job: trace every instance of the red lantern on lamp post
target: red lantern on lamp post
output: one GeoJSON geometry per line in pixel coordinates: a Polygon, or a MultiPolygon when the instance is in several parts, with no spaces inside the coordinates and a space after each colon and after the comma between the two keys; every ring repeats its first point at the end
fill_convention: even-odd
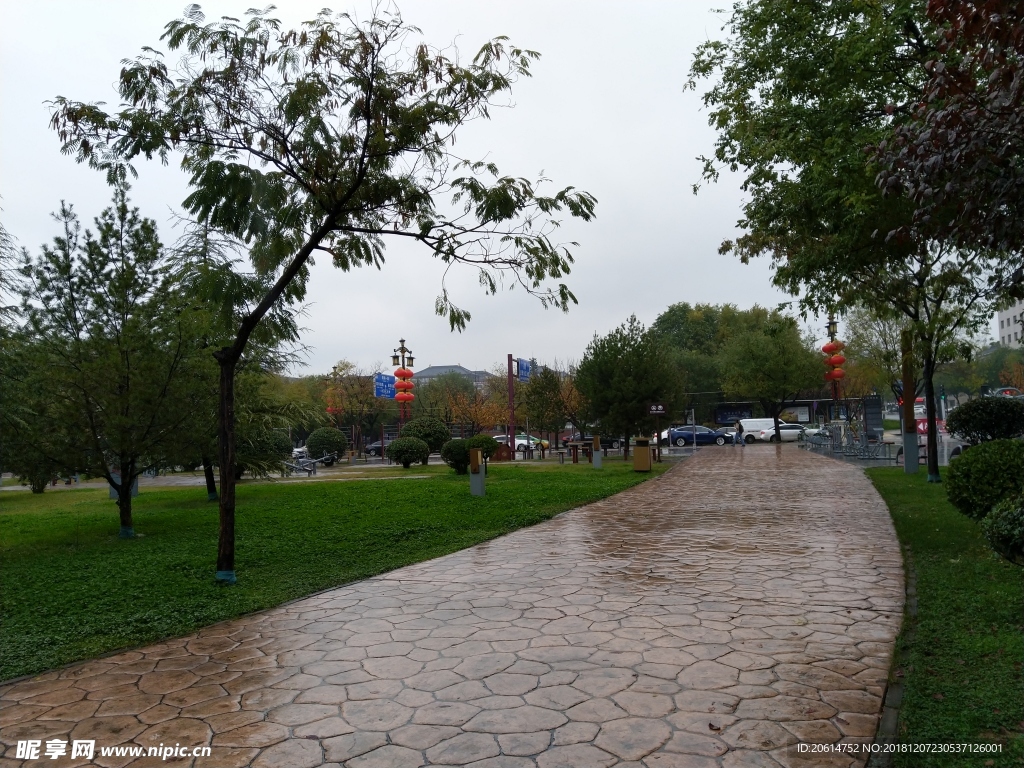
{"type": "Polygon", "coordinates": [[[823,362],[829,369],[825,374],[825,379],[831,383],[833,406],[833,419],[838,412],[839,398],[839,381],[845,377],[845,372],[841,367],[847,360],[840,352],[845,348],[845,344],[837,339],[838,322],[830,315],[827,326],[827,332],[830,340],[822,346],[821,350],[825,355],[823,362]]]}
{"type": "Polygon", "coordinates": [[[414,375],[412,369],[414,358],[410,349],[406,348],[404,339],[400,339],[400,347],[394,350],[391,363],[397,367],[394,373],[396,380],[395,386],[396,392],[395,399],[399,405],[399,432],[401,432],[402,425],[411,413],[411,403],[416,399],[412,391],[415,385],[411,380],[414,375]]]}

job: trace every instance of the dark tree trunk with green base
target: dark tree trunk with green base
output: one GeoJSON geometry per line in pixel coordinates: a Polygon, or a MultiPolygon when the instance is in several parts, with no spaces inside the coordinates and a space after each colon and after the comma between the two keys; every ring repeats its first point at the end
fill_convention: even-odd
{"type": "Polygon", "coordinates": [[[219,467],[221,492],[219,502],[219,534],[216,573],[217,581],[227,584],[234,584],[236,580],[234,567],[235,547],[235,479],[234,474],[235,456],[234,379],[238,356],[232,348],[226,348],[215,354],[220,367],[219,430],[219,467]]]}
{"type": "Polygon", "coordinates": [[[939,468],[938,445],[936,418],[936,406],[934,389],[935,357],[930,339],[926,346],[923,376],[927,423],[927,482],[932,483],[941,483],[941,478],[939,468]]]}
{"type": "Polygon", "coordinates": [[[119,485],[111,484],[117,494],[117,502],[120,524],[119,538],[134,538],[135,534],[133,525],[132,506],[132,489],[135,478],[135,461],[130,461],[126,464],[122,464],[118,476],[119,485]]]}
{"type": "Polygon", "coordinates": [[[913,359],[913,331],[909,328],[902,330],[901,341],[903,397],[902,419],[903,431],[904,470],[906,474],[914,474],[918,471],[919,456],[915,409],[916,391],[916,382],[913,359]]]}
{"type": "Polygon", "coordinates": [[[215,478],[213,468],[212,462],[208,455],[204,454],[202,457],[202,463],[208,496],[208,500],[213,501],[218,500],[219,497],[215,478]]]}

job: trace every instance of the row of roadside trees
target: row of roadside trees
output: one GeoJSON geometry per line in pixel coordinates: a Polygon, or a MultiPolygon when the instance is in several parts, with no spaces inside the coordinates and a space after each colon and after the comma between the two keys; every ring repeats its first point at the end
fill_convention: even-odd
{"type": "MultiPolygon", "coordinates": [[[[387,239],[416,241],[445,268],[457,263],[473,264],[490,294],[505,276],[544,303],[564,310],[576,300],[563,281],[573,262],[572,244],[558,243],[552,236],[563,213],[587,221],[595,215],[596,199],[571,187],[544,194],[546,181],[504,176],[492,162],[471,162],[453,152],[456,133],[469,120],[488,117],[491,106],[503,102],[518,78],[528,76],[537,54],[495,37],[466,62],[447,48],[432,47],[389,5],[363,21],[325,10],[295,30],[284,30],[268,9],[208,23],[197,5],[188,6],[185,17],[165,25],[164,52],[150,46],[120,69],[118,108],[61,97],[54,99],[51,123],[66,154],[106,174],[111,184],[123,184],[141,159],[178,160],[190,188],[181,208],[196,224],[200,247],[184,295],[208,298],[212,332],[205,340],[215,365],[220,524],[215,578],[227,584],[235,581],[235,468],[238,457],[239,376],[255,348],[286,335],[289,309],[303,299],[314,255],[327,258],[340,270],[383,266],[387,239]],[[218,253],[221,241],[239,248],[218,253]]],[[[434,307],[455,329],[470,319],[443,287],[434,307]]],[[[94,460],[110,466],[114,457],[94,450],[94,460]]]]}
{"type": "MultiPolygon", "coordinates": [[[[55,217],[60,232],[36,253],[8,248],[3,287],[8,300],[0,327],[0,463],[40,492],[57,476],[85,475],[105,478],[117,495],[122,536],[133,536],[132,487],[143,472],[173,467],[204,467],[210,498],[218,496],[213,470],[217,455],[217,367],[210,351],[225,335],[224,305],[194,290],[206,270],[224,266],[225,260],[192,231],[171,248],[161,243],[156,224],[130,205],[127,185],[116,184],[111,204],[86,228],[71,205],[63,204],[55,217]]],[[[281,457],[291,452],[288,429],[322,422],[321,412],[276,392],[271,374],[289,361],[288,346],[297,336],[293,313],[280,312],[258,344],[253,345],[239,372],[237,411],[239,450],[229,472],[237,479],[245,470],[260,476],[279,466],[281,457]]]]}
{"type": "Polygon", "coordinates": [[[721,248],[744,259],[770,258],[776,284],[797,296],[804,312],[846,312],[858,306],[900,325],[905,391],[921,378],[929,419],[929,480],[938,481],[935,421],[935,375],[948,349],[986,323],[994,306],[1020,295],[1024,277],[1016,188],[1024,139],[1018,71],[1023,25],[1015,3],[901,0],[868,4],[831,1],[816,3],[812,14],[805,3],[746,0],[734,5],[726,18],[723,38],[703,44],[693,59],[690,86],[708,85],[702,96],[718,135],[712,156],[705,159],[704,181],[715,181],[723,168],[741,173],[747,197],[739,224],[742,235],[721,248]]]}

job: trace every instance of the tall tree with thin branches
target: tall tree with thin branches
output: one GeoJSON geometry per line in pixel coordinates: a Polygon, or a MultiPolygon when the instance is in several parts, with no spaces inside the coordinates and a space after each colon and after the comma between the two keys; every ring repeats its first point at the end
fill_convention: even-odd
{"type": "MultiPolygon", "coordinates": [[[[209,24],[194,4],[183,19],[169,23],[162,39],[180,58],[171,66],[162,53],[149,48],[122,68],[118,86],[123,103],[117,112],[64,98],[55,100],[52,122],[66,153],[115,175],[124,174],[133,159],[178,156],[192,188],[183,205],[195,218],[246,242],[254,269],[273,278],[272,286],[237,326],[233,340],[214,352],[220,366],[220,530],[216,579],[235,582],[235,528],[233,373],[252,333],[287,290],[300,290],[315,255],[324,254],[342,271],[361,266],[383,267],[387,239],[418,241],[447,268],[459,262],[477,266],[483,288],[493,293],[505,278],[538,296],[544,304],[565,309],[576,300],[565,283],[547,286],[567,274],[574,259],[568,247],[552,239],[562,213],[589,221],[594,215],[595,198],[571,187],[543,196],[538,182],[502,175],[493,163],[469,162],[453,151],[457,130],[473,119],[487,118],[538,56],[499,37],[485,44],[469,63],[417,39],[420,31],[406,24],[395,9],[380,9],[365,23],[326,10],[296,29],[286,30],[265,11],[250,11],[244,21],[226,18],[209,24]]],[[[456,330],[471,318],[453,302],[443,284],[434,307],[456,330]]]]}

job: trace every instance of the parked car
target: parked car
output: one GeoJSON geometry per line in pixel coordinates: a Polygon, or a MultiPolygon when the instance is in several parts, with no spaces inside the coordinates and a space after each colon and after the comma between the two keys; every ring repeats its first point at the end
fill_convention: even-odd
{"type": "Polygon", "coordinates": [[[664,446],[670,445],[670,439],[669,435],[670,431],[683,427],[685,425],[675,424],[669,426],[667,429],[663,430],[659,433],[659,444],[664,446]]]}
{"type": "Polygon", "coordinates": [[[384,451],[390,443],[391,439],[386,439],[382,444],[380,440],[378,440],[365,446],[364,451],[367,456],[382,456],[384,451]]]}
{"type": "MultiPolygon", "coordinates": [[[[798,441],[803,435],[805,429],[801,424],[793,424],[780,422],[778,431],[782,442],[798,441]]],[[[771,428],[761,430],[758,436],[760,440],[770,442],[777,442],[778,438],[776,434],[776,430],[773,425],[771,428]]]]}
{"type": "Polygon", "coordinates": [[[293,448],[292,455],[292,459],[303,459],[308,458],[308,449],[304,446],[300,446],[302,447],[293,448]]]}
{"type": "Polygon", "coordinates": [[[709,445],[713,444],[724,445],[729,439],[725,432],[698,425],[688,425],[673,428],[668,431],[668,439],[670,444],[680,447],[693,444],[696,438],[696,445],[709,445]]]}
{"type": "Polygon", "coordinates": [[[549,449],[549,441],[520,433],[515,436],[516,451],[522,451],[529,447],[535,450],[540,448],[549,449]]]}
{"type": "MultiPolygon", "coordinates": [[[[617,438],[600,435],[600,444],[602,448],[619,449],[624,442],[624,438],[617,438]]],[[[593,438],[592,434],[586,433],[581,436],[577,431],[562,440],[563,447],[565,447],[571,442],[592,442],[593,438]]]]}
{"type": "MultiPolygon", "coordinates": [[[[542,447],[546,450],[550,446],[549,441],[520,433],[515,436],[515,451],[523,451],[528,443],[535,450],[542,447]]],[[[508,435],[494,435],[492,436],[500,445],[508,445],[508,435]]]]}
{"type": "Polygon", "coordinates": [[[774,419],[758,417],[760,418],[751,418],[741,419],[740,422],[743,428],[743,439],[746,444],[752,444],[757,440],[760,432],[770,428],[774,428],[774,419]]]}

